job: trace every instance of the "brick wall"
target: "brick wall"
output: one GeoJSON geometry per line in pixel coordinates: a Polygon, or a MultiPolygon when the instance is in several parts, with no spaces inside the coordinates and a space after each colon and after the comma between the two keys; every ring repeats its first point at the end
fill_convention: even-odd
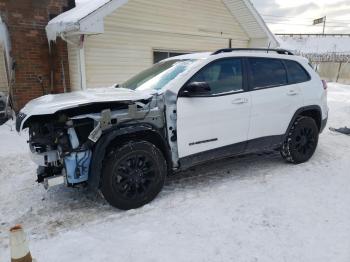
{"type": "Polygon", "coordinates": [[[2,20],[8,25],[12,48],[11,55],[16,64],[15,79],[12,91],[13,91],[14,106],[16,111],[23,107],[25,103],[32,99],[48,93],[58,93],[63,92],[64,86],[62,74],[62,63],[63,63],[65,75],[65,85],[69,91],[69,74],[67,48],[66,43],[59,39],[56,43],[51,45],[51,53],[49,50],[49,46],[46,35],[45,27],[52,16],[57,15],[67,10],[72,1],[68,0],[0,0],[0,13],[2,20]]]}

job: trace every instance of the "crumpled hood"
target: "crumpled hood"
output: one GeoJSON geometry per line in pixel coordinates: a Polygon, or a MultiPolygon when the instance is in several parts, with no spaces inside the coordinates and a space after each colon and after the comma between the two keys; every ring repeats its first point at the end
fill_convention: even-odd
{"type": "Polygon", "coordinates": [[[89,89],[82,91],[78,91],[67,93],[50,95],[46,95],[32,100],[25,105],[25,107],[20,111],[28,116],[37,115],[44,115],[56,113],[58,111],[95,103],[109,102],[128,101],[136,101],[150,98],[152,96],[147,92],[137,91],[121,88],[107,87],[109,88],[99,88],[89,89]]]}
{"type": "Polygon", "coordinates": [[[96,103],[121,102],[127,102],[144,100],[152,97],[151,91],[136,91],[123,88],[108,87],[106,88],[99,88],[89,89],[82,91],[78,91],[67,93],[50,95],[46,95],[32,100],[23,107],[17,117],[16,122],[16,128],[19,133],[23,129],[24,124],[29,117],[37,115],[48,115],[56,113],[56,112],[77,107],[96,103]]]}

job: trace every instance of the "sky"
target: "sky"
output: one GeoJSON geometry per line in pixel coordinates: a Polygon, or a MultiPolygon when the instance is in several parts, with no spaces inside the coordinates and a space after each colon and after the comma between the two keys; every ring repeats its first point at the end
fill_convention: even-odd
{"type": "Polygon", "coordinates": [[[325,33],[346,33],[350,34],[350,0],[331,0],[333,1],[325,0],[311,1],[299,0],[251,0],[253,4],[262,16],[270,28],[272,32],[277,33],[322,33],[323,25],[312,26],[312,24],[314,19],[320,18],[326,15],[326,28],[325,33]]]}
{"type": "MultiPolygon", "coordinates": [[[[323,24],[313,26],[313,20],[319,18],[326,16],[326,26],[325,33],[346,33],[350,34],[350,0],[320,0],[316,1],[294,0],[250,0],[262,16],[273,33],[322,33],[323,29],[323,24]]],[[[76,0],[77,4],[80,4],[91,0],[76,0]]]]}

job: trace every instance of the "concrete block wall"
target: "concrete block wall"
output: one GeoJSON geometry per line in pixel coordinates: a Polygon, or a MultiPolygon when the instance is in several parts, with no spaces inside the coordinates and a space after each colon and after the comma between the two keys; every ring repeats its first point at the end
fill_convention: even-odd
{"type": "Polygon", "coordinates": [[[329,82],[336,82],[344,84],[350,84],[350,60],[348,63],[344,62],[322,62],[314,64],[315,66],[316,64],[317,72],[320,74],[321,78],[329,82]]]}

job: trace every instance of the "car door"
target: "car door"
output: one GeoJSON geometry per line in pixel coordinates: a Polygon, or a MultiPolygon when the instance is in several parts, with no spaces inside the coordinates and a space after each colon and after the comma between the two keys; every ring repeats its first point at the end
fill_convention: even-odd
{"type": "Polygon", "coordinates": [[[180,90],[177,102],[177,132],[178,152],[180,158],[215,149],[226,151],[220,153],[230,153],[229,146],[235,144],[235,152],[239,152],[243,151],[249,128],[249,119],[251,102],[250,95],[245,89],[244,71],[243,60],[240,58],[225,58],[213,62],[204,67],[189,80],[187,84],[195,82],[202,82],[208,84],[210,90],[206,94],[193,92],[185,96],[181,95],[182,91],[180,90]]]}
{"type": "Polygon", "coordinates": [[[301,89],[299,85],[288,84],[288,77],[286,68],[284,63],[281,59],[263,58],[247,58],[248,62],[250,82],[250,89],[252,104],[249,135],[248,136],[249,141],[259,138],[271,138],[271,140],[266,139],[266,147],[275,142],[272,138],[278,139],[279,136],[284,135],[294,114],[303,104],[301,89]]]}

